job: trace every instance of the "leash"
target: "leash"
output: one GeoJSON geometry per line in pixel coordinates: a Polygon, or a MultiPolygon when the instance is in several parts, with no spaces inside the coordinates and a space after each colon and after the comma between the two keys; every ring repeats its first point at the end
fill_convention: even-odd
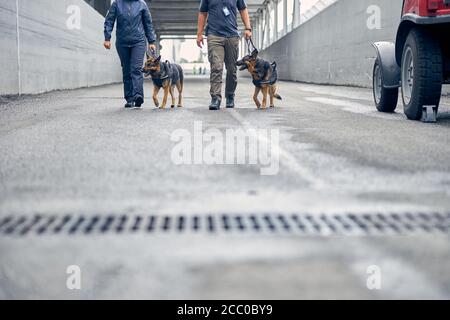
{"type": "Polygon", "coordinates": [[[254,52],[252,51],[256,51],[255,50],[259,52],[259,51],[256,46],[255,46],[253,41],[251,36],[250,38],[246,39],[246,42],[249,55],[250,54],[254,52]]]}
{"type": "MultiPolygon", "coordinates": [[[[151,51],[150,49],[150,56],[155,59],[159,57],[156,55],[156,51],[152,49],[151,51]]],[[[147,53],[148,55],[148,50],[147,53]]]]}

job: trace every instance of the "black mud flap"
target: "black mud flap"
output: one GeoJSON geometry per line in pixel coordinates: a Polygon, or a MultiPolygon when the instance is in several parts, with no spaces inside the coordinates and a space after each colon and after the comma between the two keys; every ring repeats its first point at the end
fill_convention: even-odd
{"type": "Polygon", "coordinates": [[[372,44],[375,49],[376,49],[378,58],[381,66],[383,77],[383,87],[388,89],[400,87],[401,75],[401,70],[397,63],[395,53],[395,44],[391,42],[377,42],[372,44]]]}

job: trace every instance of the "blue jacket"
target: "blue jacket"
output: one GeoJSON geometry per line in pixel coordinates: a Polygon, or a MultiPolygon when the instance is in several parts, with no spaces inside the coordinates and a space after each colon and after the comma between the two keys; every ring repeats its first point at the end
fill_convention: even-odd
{"type": "Polygon", "coordinates": [[[117,45],[126,46],[132,46],[146,40],[150,43],[154,43],[156,39],[155,38],[154,30],[151,16],[149,8],[144,0],[114,0],[106,17],[104,27],[104,34],[105,40],[109,41],[116,21],[117,21],[116,31],[117,45]]]}

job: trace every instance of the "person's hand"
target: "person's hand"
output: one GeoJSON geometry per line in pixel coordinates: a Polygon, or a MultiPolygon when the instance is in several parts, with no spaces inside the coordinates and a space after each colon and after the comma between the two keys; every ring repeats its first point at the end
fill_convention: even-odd
{"type": "Polygon", "coordinates": [[[204,42],[204,38],[202,34],[198,34],[200,35],[197,35],[197,45],[199,48],[203,48],[204,42]]]}
{"type": "Polygon", "coordinates": [[[104,43],[104,47],[108,50],[112,49],[111,48],[111,42],[109,41],[105,41],[104,43]]]}
{"type": "Polygon", "coordinates": [[[247,29],[246,31],[245,29],[244,36],[246,40],[247,38],[247,40],[251,38],[252,36],[252,31],[247,29]]]}
{"type": "Polygon", "coordinates": [[[156,52],[156,45],[154,44],[149,44],[148,47],[149,51],[152,52],[156,52]]]}

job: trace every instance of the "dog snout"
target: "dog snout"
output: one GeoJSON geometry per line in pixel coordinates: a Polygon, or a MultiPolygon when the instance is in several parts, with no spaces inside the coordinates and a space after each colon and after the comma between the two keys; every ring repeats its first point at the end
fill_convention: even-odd
{"type": "Polygon", "coordinates": [[[242,63],[237,66],[240,66],[239,70],[242,71],[248,69],[248,66],[244,63],[242,63]]]}

